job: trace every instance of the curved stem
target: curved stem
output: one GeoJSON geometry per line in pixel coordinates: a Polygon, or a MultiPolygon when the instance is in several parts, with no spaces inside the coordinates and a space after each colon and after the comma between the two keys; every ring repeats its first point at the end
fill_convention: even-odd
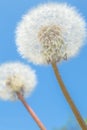
{"type": "Polygon", "coordinates": [[[24,98],[20,93],[16,92],[17,95],[19,99],[23,104],[32,117],[38,125],[41,130],[46,130],[45,126],[44,126],[40,120],[38,118],[32,109],[27,103],[24,99],[24,98]]]}
{"type": "Polygon", "coordinates": [[[79,112],[71,98],[63,82],[58,70],[56,63],[52,63],[52,66],[55,74],[58,82],[63,93],[65,97],[73,112],[79,124],[82,129],[83,130],[87,130],[87,127],[84,121],[79,112]]]}

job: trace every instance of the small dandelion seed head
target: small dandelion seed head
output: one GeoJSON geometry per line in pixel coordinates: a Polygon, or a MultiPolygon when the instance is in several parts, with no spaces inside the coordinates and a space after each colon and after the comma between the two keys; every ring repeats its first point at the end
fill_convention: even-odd
{"type": "Polygon", "coordinates": [[[26,97],[27,96],[33,91],[35,87],[37,82],[35,72],[29,67],[28,66],[21,63],[17,63],[19,62],[15,63],[10,63],[4,64],[0,66],[0,73],[2,73],[2,75],[0,75],[0,98],[7,100],[9,99],[10,100],[14,100],[18,99],[16,93],[19,92],[24,96],[26,97]]]}
{"type": "Polygon", "coordinates": [[[27,60],[36,64],[48,64],[54,62],[59,62],[70,58],[74,56],[79,53],[80,48],[84,45],[84,41],[86,37],[86,24],[84,19],[82,15],[78,12],[76,8],[70,6],[64,3],[47,3],[49,4],[44,4],[37,7],[38,8],[33,9],[23,16],[22,20],[19,23],[16,30],[16,42],[18,51],[22,56],[22,57],[27,59],[27,60]]]}

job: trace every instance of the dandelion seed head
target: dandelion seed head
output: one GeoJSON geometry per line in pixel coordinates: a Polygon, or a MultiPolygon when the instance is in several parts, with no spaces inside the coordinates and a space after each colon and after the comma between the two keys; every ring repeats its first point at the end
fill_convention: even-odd
{"type": "Polygon", "coordinates": [[[59,62],[70,58],[74,56],[79,53],[80,48],[84,45],[84,41],[86,37],[86,24],[84,19],[82,15],[78,12],[76,8],[70,6],[64,3],[47,3],[49,4],[44,4],[37,7],[38,8],[33,9],[23,16],[22,20],[19,23],[16,29],[16,42],[18,50],[18,51],[22,56],[22,57],[27,59],[27,60],[32,62],[36,64],[48,64],[54,62],[59,62]]]}
{"type": "Polygon", "coordinates": [[[31,68],[26,65],[25,65],[21,63],[17,62],[18,63],[7,63],[0,66],[0,73],[2,73],[2,75],[0,75],[0,98],[7,100],[16,100],[18,99],[16,93],[19,92],[25,97],[26,97],[31,94],[31,93],[34,89],[36,85],[37,81],[35,73],[31,68]]]}

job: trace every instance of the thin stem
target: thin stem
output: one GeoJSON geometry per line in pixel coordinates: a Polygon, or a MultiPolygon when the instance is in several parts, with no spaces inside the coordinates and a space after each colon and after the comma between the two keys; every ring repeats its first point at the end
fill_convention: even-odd
{"type": "Polygon", "coordinates": [[[71,98],[66,88],[60,75],[57,67],[56,63],[52,63],[52,66],[55,74],[58,82],[59,82],[60,87],[65,97],[73,112],[79,124],[82,129],[83,130],[87,130],[87,126],[80,114],[74,103],[71,98]]]}
{"type": "Polygon", "coordinates": [[[38,118],[34,112],[31,108],[27,103],[24,98],[21,94],[17,92],[18,93],[16,93],[19,99],[23,104],[32,117],[38,125],[41,130],[46,130],[45,126],[44,126],[40,120],[38,118]]]}

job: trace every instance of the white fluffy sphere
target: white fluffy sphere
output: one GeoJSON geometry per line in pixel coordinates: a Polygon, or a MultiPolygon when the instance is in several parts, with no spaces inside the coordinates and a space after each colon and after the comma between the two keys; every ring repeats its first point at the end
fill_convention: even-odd
{"type": "Polygon", "coordinates": [[[0,98],[6,100],[16,100],[17,98],[16,92],[20,92],[24,97],[28,96],[34,89],[36,85],[37,82],[36,77],[35,71],[34,71],[28,66],[18,62],[14,62],[16,63],[10,63],[2,64],[0,67],[0,98]]]}
{"type": "Polygon", "coordinates": [[[46,64],[54,62],[59,62],[65,59],[68,59],[76,55],[82,46],[83,46],[85,37],[86,37],[86,25],[84,20],[81,14],[73,7],[66,5],[68,4],[54,3],[49,3],[47,4],[41,5],[34,9],[33,9],[23,16],[22,20],[19,23],[16,30],[16,42],[18,49],[19,52],[22,56],[23,57],[36,64],[46,64]]]}

